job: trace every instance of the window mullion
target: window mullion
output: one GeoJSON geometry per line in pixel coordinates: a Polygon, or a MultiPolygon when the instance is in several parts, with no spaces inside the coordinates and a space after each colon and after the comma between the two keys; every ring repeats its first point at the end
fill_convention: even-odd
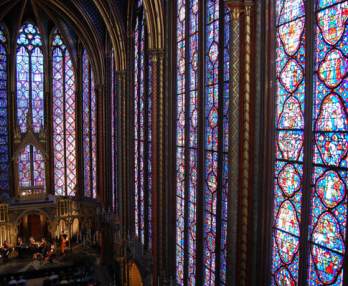
{"type": "MultiPolygon", "coordinates": [[[[26,48],[27,54],[28,52],[29,64],[29,104],[28,113],[30,113],[32,117],[32,51],[29,52],[26,48]]],[[[26,128],[27,131],[28,127],[28,125],[26,128]]],[[[31,121],[33,121],[32,119],[31,117],[31,121]]],[[[28,114],[27,115],[28,117],[28,114]]],[[[31,123],[32,125],[32,122],[31,123]]]]}
{"type": "MultiPolygon", "coordinates": [[[[29,105],[27,117],[28,118],[29,113],[31,116],[30,120],[31,120],[30,124],[34,123],[33,122],[32,115],[32,50],[31,52],[27,51],[28,52],[29,60],[29,105]]],[[[34,173],[33,154],[33,149],[32,145],[30,145],[29,152],[30,170],[31,182],[31,186],[33,187],[35,186],[34,179],[34,173]]],[[[26,129],[28,131],[29,126],[27,124],[26,129]]],[[[28,123],[27,121],[26,124],[28,123]]]]}
{"type": "Polygon", "coordinates": [[[89,138],[89,165],[89,177],[90,185],[89,183],[90,193],[90,198],[93,198],[93,174],[92,165],[93,167],[92,160],[92,152],[93,154],[92,146],[92,142],[93,138],[92,133],[93,132],[92,127],[92,100],[92,79],[91,75],[92,71],[91,69],[91,65],[89,62],[88,67],[88,95],[89,101],[88,99],[89,111],[89,115],[88,113],[89,119],[89,130],[88,134],[89,138]]]}
{"type": "Polygon", "coordinates": [[[190,0],[186,0],[185,17],[186,18],[185,25],[185,40],[184,38],[185,45],[185,81],[184,96],[185,104],[184,108],[185,112],[185,129],[184,150],[185,166],[184,189],[185,189],[184,194],[185,203],[184,206],[184,254],[184,286],[188,285],[189,275],[188,276],[189,256],[188,258],[189,250],[189,246],[188,242],[189,234],[189,226],[188,228],[189,220],[189,183],[190,175],[189,162],[190,164],[189,155],[189,138],[190,134],[189,129],[189,119],[190,121],[189,112],[190,107],[189,96],[190,82],[189,63],[190,51],[189,47],[190,39],[189,30],[190,20],[190,0]]]}
{"type": "Polygon", "coordinates": [[[223,128],[224,86],[224,13],[224,1],[220,0],[219,5],[219,31],[218,62],[218,91],[219,95],[218,100],[218,156],[217,179],[218,177],[217,186],[217,195],[216,218],[216,242],[215,281],[215,285],[220,285],[220,268],[221,260],[220,262],[221,242],[221,221],[222,217],[221,209],[222,211],[223,173],[223,132],[223,128]]]}
{"type": "Polygon", "coordinates": [[[198,74],[198,82],[199,82],[197,94],[198,102],[198,147],[197,186],[197,228],[196,258],[197,262],[196,267],[196,279],[197,285],[204,285],[204,234],[203,236],[204,228],[204,169],[204,162],[205,154],[204,150],[205,128],[205,59],[205,26],[206,11],[205,4],[206,0],[202,1],[199,1],[199,18],[198,22],[199,30],[199,39],[198,74]]]}
{"type": "MultiPolygon", "coordinates": [[[[141,224],[141,189],[141,181],[142,179],[140,175],[141,174],[140,169],[141,164],[140,153],[141,140],[140,136],[141,132],[139,126],[140,128],[140,120],[141,116],[140,111],[140,103],[141,97],[140,90],[141,78],[140,74],[141,74],[140,70],[141,64],[141,55],[140,53],[141,49],[139,45],[139,44],[141,40],[141,25],[138,21],[138,25],[137,27],[138,31],[136,42],[137,41],[138,45],[136,46],[138,55],[137,64],[137,73],[136,75],[138,84],[137,87],[137,106],[135,106],[138,126],[137,127],[137,142],[134,142],[137,144],[137,148],[136,159],[138,162],[138,167],[136,171],[138,180],[137,183],[138,192],[137,203],[138,226],[138,231],[140,242],[141,240],[142,233],[141,224]]],[[[139,17],[138,15],[138,20],[139,22],[139,17]]]]}
{"type": "Polygon", "coordinates": [[[144,76],[143,74],[144,86],[144,132],[144,163],[144,195],[143,199],[144,209],[144,247],[148,250],[149,240],[149,228],[148,221],[149,213],[148,206],[149,206],[148,202],[149,186],[148,181],[149,171],[148,173],[149,165],[148,158],[149,158],[147,150],[148,150],[148,134],[150,126],[149,127],[148,116],[149,112],[148,111],[149,107],[148,102],[148,95],[149,97],[148,89],[149,85],[148,76],[148,56],[146,52],[147,50],[147,43],[145,35],[146,35],[145,30],[146,30],[144,26],[144,37],[145,41],[144,46],[144,66],[143,70],[144,76]]]}
{"type": "Polygon", "coordinates": [[[312,165],[313,151],[313,133],[312,129],[313,99],[313,88],[315,37],[315,14],[314,7],[315,5],[314,0],[305,1],[305,9],[306,17],[305,24],[306,38],[305,47],[306,51],[305,53],[306,57],[305,78],[305,101],[304,124],[304,155],[303,164],[304,168],[303,177],[303,187],[302,194],[303,192],[300,230],[300,243],[299,280],[299,285],[302,286],[307,285],[309,249],[310,249],[308,238],[310,219],[310,213],[311,187],[313,164],[312,165]]]}
{"type": "Polygon", "coordinates": [[[62,49],[62,86],[63,92],[62,96],[63,102],[62,101],[63,107],[62,105],[63,117],[63,132],[62,136],[64,141],[63,140],[64,150],[64,181],[65,188],[64,193],[67,197],[67,192],[68,188],[67,183],[67,156],[66,135],[66,105],[65,101],[66,97],[66,65],[65,56],[67,52],[67,50],[63,51],[62,49]]]}

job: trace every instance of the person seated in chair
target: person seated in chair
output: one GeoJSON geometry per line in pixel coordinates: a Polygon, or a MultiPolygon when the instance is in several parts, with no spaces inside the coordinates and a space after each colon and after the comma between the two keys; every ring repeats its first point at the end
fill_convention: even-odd
{"type": "Polygon", "coordinates": [[[10,246],[7,240],[6,239],[3,243],[1,254],[4,263],[8,262],[9,258],[9,257],[11,250],[10,246]]]}
{"type": "Polygon", "coordinates": [[[45,261],[49,261],[47,262],[53,263],[53,259],[55,258],[56,252],[56,248],[55,243],[52,243],[49,248],[47,252],[45,257],[45,261]]]}
{"type": "Polygon", "coordinates": [[[32,237],[30,237],[29,240],[29,250],[31,255],[32,253],[32,255],[36,253],[37,251],[37,247],[38,249],[37,243],[36,243],[34,238],[32,237]]]}
{"type": "Polygon", "coordinates": [[[36,249],[36,251],[33,255],[33,260],[38,260],[42,261],[45,256],[46,256],[47,248],[47,243],[45,238],[42,238],[41,241],[36,249]]]}
{"type": "Polygon", "coordinates": [[[40,243],[39,246],[39,252],[44,256],[46,256],[46,254],[48,250],[48,244],[45,238],[42,238],[40,243]]]}

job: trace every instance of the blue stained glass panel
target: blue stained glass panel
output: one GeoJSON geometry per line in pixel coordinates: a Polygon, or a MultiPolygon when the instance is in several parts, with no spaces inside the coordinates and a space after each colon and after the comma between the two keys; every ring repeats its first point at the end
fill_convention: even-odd
{"type": "Polygon", "coordinates": [[[93,73],[92,68],[89,61],[88,55],[86,50],[84,50],[82,59],[83,75],[82,79],[83,83],[83,127],[83,143],[84,165],[84,193],[86,197],[92,198],[96,198],[97,192],[96,188],[97,184],[96,180],[97,166],[97,141],[96,134],[97,122],[96,111],[97,107],[96,102],[96,97],[94,83],[94,77],[93,73]]]}
{"type": "Polygon", "coordinates": [[[30,71],[29,66],[29,55],[24,47],[20,47],[17,53],[17,57],[16,59],[17,63],[16,68],[17,66],[17,79],[16,83],[17,87],[17,121],[19,126],[22,133],[26,132],[27,128],[26,121],[29,109],[29,75],[30,71]]]}
{"type": "Polygon", "coordinates": [[[176,4],[176,106],[176,215],[177,226],[176,246],[177,254],[177,275],[176,280],[179,285],[196,285],[197,270],[196,259],[196,250],[197,228],[197,201],[199,194],[204,196],[203,258],[203,273],[204,285],[226,285],[227,225],[228,193],[228,184],[229,170],[228,166],[229,138],[229,83],[230,15],[228,9],[224,6],[220,6],[222,1],[207,0],[203,2],[206,10],[203,31],[205,33],[204,66],[200,71],[200,66],[202,43],[200,37],[200,25],[201,3],[197,0],[178,0],[176,4]],[[204,119],[204,152],[199,145],[199,131],[204,119]],[[200,170],[198,161],[203,155],[205,162],[204,170],[200,170]],[[201,194],[198,188],[199,180],[203,177],[204,190],[201,194]],[[202,95],[199,88],[200,81],[205,83],[202,95]],[[201,111],[202,100],[205,104],[201,111]],[[216,225],[219,219],[221,227],[216,225]],[[222,28],[224,36],[220,36],[222,28]],[[203,176],[198,173],[203,171],[203,176]]]}
{"type": "Polygon", "coordinates": [[[86,197],[91,197],[91,177],[90,173],[91,168],[90,163],[91,161],[90,152],[90,96],[89,89],[90,91],[90,84],[89,63],[88,56],[86,50],[84,50],[82,59],[83,75],[82,83],[83,95],[83,143],[84,166],[83,171],[84,169],[84,193],[86,197]]]}
{"type": "Polygon", "coordinates": [[[16,72],[17,76],[17,123],[22,133],[27,132],[27,117],[30,113],[32,121],[31,124],[34,132],[37,134],[44,125],[44,58],[42,52],[42,42],[41,35],[37,27],[30,23],[25,23],[20,29],[17,38],[16,72]]]}
{"type": "MultiPolygon", "coordinates": [[[[177,3],[176,19],[177,25],[177,43],[176,72],[176,82],[177,86],[176,95],[177,102],[176,107],[176,185],[176,271],[176,280],[179,285],[184,285],[185,277],[184,277],[186,269],[185,268],[185,233],[186,229],[185,224],[185,203],[186,199],[185,188],[185,147],[186,143],[185,128],[187,124],[186,119],[185,101],[186,63],[185,52],[186,54],[186,32],[185,27],[187,19],[186,18],[186,0],[179,0],[177,3]]],[[[191,268],[191,273],[193,273],[195,269],[191,268]]],[[[192,277],[193,280],[196,277],[192,277]]]]}
{"type": "Polygon", "coordinates": [[[76,189],[76,150],[75,101],[75,78],[72,63],[69,52],[64,44],[60,35],[57,31],[53,38],[52,45],[53,49],[52,54],[53,94],[53,127],[54,171],[55,194],[63,196],[74,196],[76,189]]]}
{"type": "Polygon", "coordinates": [[[7,85],[7,56],[6,45],[7,39],[4,30],[2,26],[0,26],[0,191],[9,191],[9,150],[8,143],[9,145],[8,130],[8,108],[7,85]]]}
{"type": "Polygon", "coordinates": [[[272,285],[279,285],[286,281],[287,285],[296,285],[298,277],[299,259],[299,247],[301,208],[302,199],[303,153],[304,119],[304,89],[305,85],[304,80],[305,57],[304,42],[304,4],[302,0],[291,1],[287,0],[275,0],[277,23],[276,69],[277,75],[276,108],[276,116],[275,127],[277,131],[276,140],[276,156],[274,180],[274,193],[272,271],[273,278],[272,285]]]}
{"type": "Polygon", "coordinates": [[[134,114],[134,127],[133,131],[134,139],[134,201],[135,231],[136,235],[142,243],[146,249],[151,249],[152,245],[152,149],[152,92],[153,74],[152,63],[150,62],[146,44],[146,24],[144,14],[144,8],[142,3],[137,9],[135,19],[134,42],[134,85],[133,92],[134,96],[133,100],[134,114]]]}
{"type": "Polygon", "coordinates": [[[316,44],[313,107],[313,130],[315,138],[315,145],[313,163],[313,179],[311,205],[311,222],[309,227],[310,255],[310,265],[308,271],[308,285],[343,285],[345,247],[347,220],[347,194],[346,190],[347,174],[347,166],[346,151],[348,147],[348,138],[346,133],[348,129],[348,120],[346,111],[348,102],[347,70],[348,42],[347,43],[348,33],[346,27],[346,21],[348,17],[348,1],[328,1],[319,1],[317,13],[316,44]]]}
{"type": "MultiPolygon", "coordinates": [[[[31,23],[25,23],[20,29],[17,38],[16,63],[16,103],[17,111],[16,115],[19,128],[21,133],[27,132],[29,128],[35,133],[39,133],[44,126],[44,57],[42,51],[42,44],[41,35],[37,27],[31,23]]],[[[31,145],[27,145],[20,153],[18,160],[18,167],[19,189],[21,197],[29,194],[44,193],[46,188],[45,165],[45,160],[44,156],[36,146],[31,145]]]]}

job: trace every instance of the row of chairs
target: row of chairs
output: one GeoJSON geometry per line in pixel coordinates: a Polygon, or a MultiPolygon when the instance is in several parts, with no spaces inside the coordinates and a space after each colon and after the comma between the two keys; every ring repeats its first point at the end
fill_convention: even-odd
{"type": "Polygon", "coordinates": [[[12,286],[17,285],[23,286],[27,285],[27,282],[33,279],[37,279],[42,278],[42,285],[46,286],[50,285],[52,286],[65,285],[92,285],[90,286],[98,285],[96,281],[95,276],[93,269],[89,268],[81,267],[73,267],[71,268],[67,268],[55,270],[54,272],[42,272],[38,276],[36,272],[31,275],[27,273],[25,276],[21,275],[8,277],[0,279],[0,286],[12,286]]]}

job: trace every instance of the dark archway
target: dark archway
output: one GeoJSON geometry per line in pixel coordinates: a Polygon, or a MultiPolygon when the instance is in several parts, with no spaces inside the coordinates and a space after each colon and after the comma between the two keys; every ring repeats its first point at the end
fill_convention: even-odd
{"type": "Polygon", "coordinates": [[[19,219],[18,228],[18,237],[22,237],[24,241],[29,241],[29,238],[32,237],[36,240],[39,240],[44,237],[49,239],[50,234],[48,230],[48,219],[46,215],[42,213],[38,213],[34,212],[35,213],[30,213],[26,214],[19,219]]]}

